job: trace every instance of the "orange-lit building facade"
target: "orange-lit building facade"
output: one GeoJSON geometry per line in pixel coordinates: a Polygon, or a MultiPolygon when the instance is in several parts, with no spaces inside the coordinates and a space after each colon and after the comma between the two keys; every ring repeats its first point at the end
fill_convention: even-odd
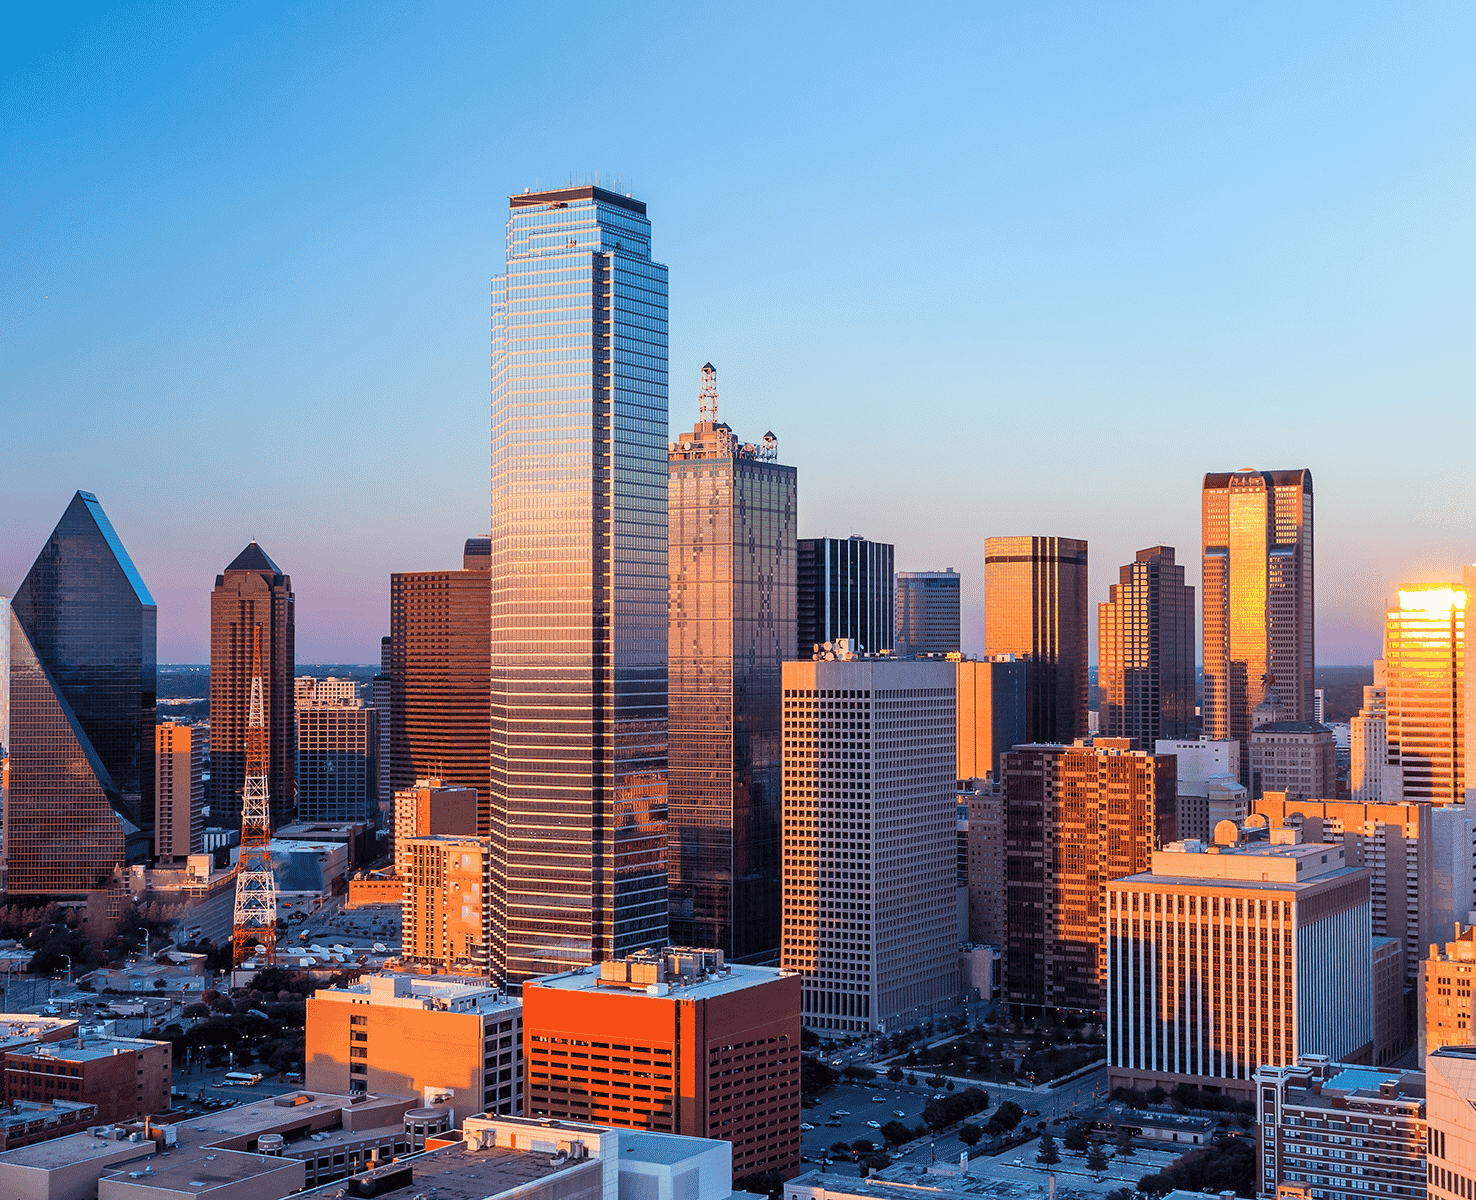
{"type": "Polygon", "coordinates": [[[474,838],[437,835],[409,839],[405,859],[402,911],[402,955],[405,962],[450,971],[469,970],[481,973],[487,970],[488,924],[488,880],[491,867],[489,843],[474,838]]]}
{"type": "Polygon", "coordinates": [[[155,726],[155,803],[156,807],[155,858],[162,863],[181,862],[190,855],[201,853],[203,833],[203,784],[201,739],[191,727],[167,722],[155,726]]]}
{"type": "Polygon", "coordinates": [[[1106,973],[1104,896],[1109,881],[1148,869],[1153,852],[1176,837],[1176,757],[1129,750],[1126,738],[1113,744],[1098,738],[1095,745],[1020,745],[1001,757],[1005,812],[1006,903],[1007,907],[1006,996],[1011,1004],[1096,1012],[1103,1008],[1106,973]]]}
{"type": "Polygon", "coordinates": [[[1454,941],[1430,944],[1428,956],[1420,961],[1421,1012],[1420,1057],[1446,1046],[1470,1046],[1476,1043],[1476,1001],[1473,997],[1473,981],[1476,977],[1476,925],[1457,929],[1454,941]]]}
{"type": "Polygon", "coordinates": [[[527,983],[523,991],[526,1067],[525,1114],[726,1140],[732,1143],[734,1177],[774,1170],[791,1177],[799,1168],[801,1143],[800,1042],[800,976],[771,969],[725,963],[719,951],[666,948],[527,983]]]}
{"type": "Polygon", "coordinates": [[[40,1045],[4,1054],[6,1104],[24,1101],[47,1103],[64,1100],[97,1105],[97,1119],[104,1123],[130,1120],[145,1114],[166,1112],[170,1107],[172,1050],[170,1042],[116,1038],[40,1045]]]}
{"type": "Polygon", "coordinates": [[[1026,695],[1028,663],[1007,655],[997,659],[961,659],[956,662],[956,699],[957,729],[956,778],[961,781],[990,779],[998,782],[999,756],[1015,745],[1029,742],[1027,722],[1026,695]]]}
{"type": "Polygon", "coordinates": [[[1465,796],[1468,687],[1465,630],[1469,594],[1467,588],[1454,583],[1402,587],[1397,607],[1386,610],[1384,657],[1386,681],[1385,724],[1387,763],[1385,784],[1400,788],[1399,800],[1427,803],[1461,803],[1465,796]]]}
{"type": "Polygon", "coordinates": [[[397,875],[406,877],[410,841],[414,838],[435,835],[477,836],[478,794],[475,789],[446,785],[437,777],[416,779],[414,786],[396,792],[394,802],[394,835],[393,858],[397,875]]]}

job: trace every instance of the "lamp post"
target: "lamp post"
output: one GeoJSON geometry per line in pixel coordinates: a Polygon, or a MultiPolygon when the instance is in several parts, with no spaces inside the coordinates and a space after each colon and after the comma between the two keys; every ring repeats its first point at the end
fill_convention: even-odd
{"type": "Polygon", "coordinates": [[[67,961],[67,972],[66,977],[68,985],[70,985],[70,979],[73,967],[71,957],[65,954],[60,955],[67,961]]]}

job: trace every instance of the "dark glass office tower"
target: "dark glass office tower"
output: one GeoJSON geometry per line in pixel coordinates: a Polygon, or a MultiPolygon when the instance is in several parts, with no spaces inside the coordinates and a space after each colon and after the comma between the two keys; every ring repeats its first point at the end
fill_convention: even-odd
{"type": "Polygon", "coordinates": [[[216,580],[211,599],[211,826],[238,829],[241,821],[241,790],[245,782],[247,729],[253,665],[253,628],[260,624],[267,749],[267,775],[273,827],[288,823],[295,815],[296,788],[295,651],[295,601],[290,580],[253,539],[216,580]]]}
{"type": "Polygon", "coordinates": [[[152,597],[94,494],[78,491],[13,598],[11,609],[11,770],[6,833],[10,891],[15,894],[71,893],[101,888],[131,853],[148,853],[143,838],[125,848],[125,838],[153,824],[156,669],[156,609],[152,597]]]}
{"type": "Polygon", "coordinates": [[[777,444],[771,432],[756,444],[741,444],[727,424],[718,421],[715,369],[704,366],[700,421],[669,448],[669,513],[670,603],[669,660],[670,745],[668,838],[671,941],[675,944],[719,948],[736,960],[764,959],[779,952],[782,914],[782,798],[781,665],[794,648],[796,469],[777,464],[777,444]]]}
{"type": "Polygon", "coordinates": [[[489,728],[490,600],[487,538],[471,538],[465,544],[462,570],[392,573],[390,586],[391,660],[390,672],[391,792],[412,788],[420,778],[437,777],[446,785],[474,788],[478,795],[478,835],[489,836],[489,728]]]}
{"type": "Polygon", "coordinates": [[[510,197],[506,273],[492,282],[491,493],[491,831],[493,846],[491,963],[513,981],[665,942],[667,927],[667,272],[651,258],[651,228],[644,203],[595,186],[510,197]]]}
{"type": "Polygon", "coordinates": [[[1088,733],[1088,546],[1085,540],[1054,537],[986,537],[985,564],[986,620],[986,651],[990,657],[1013,654],[1017,660],[1027,662],[1027,727],[1031,743],[1067,743],[1088,733]]]}
{"type": "Polygon", "coordinates": [[[1194,632],[1194,588],[1184,584],[1185,568],[1175,563],[1173,547],[1157,546],[1137,552],[1134,563],[1120,567],[1120,582],[1109,587],[1109,601],[1099,605],[1099,730],[1103,736],[1132,739],[1134,748],[1153,752],[1157,739],[1189,739],[1199,736],[1195,715],[1194,632]]]}
{"type": "Polygon", "coordinates": [[[797,659],[811,660],[815,644],[842,638],[852,639],[852,648],[872,653],[892,648],[894,633],[894,546],[855,536],[845,539],[825,538],[801,539],[797,545],[797,659]]]}
{"type": "Polygon", "coordinates": [[[895,649],[898,654],[944,654],[961,652],[961,578],[951,567],[941,571],[898,572],[896,576],[896,622],[895,649]]]}

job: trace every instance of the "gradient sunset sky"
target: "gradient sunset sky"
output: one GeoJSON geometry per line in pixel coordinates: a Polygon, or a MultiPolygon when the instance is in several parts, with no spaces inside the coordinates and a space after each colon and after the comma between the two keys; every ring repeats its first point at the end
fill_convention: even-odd
{"type": "Polygon", "coordinates": [[[1383,602],[1401,581],[1455,578],[1476,555],[1473,282],[1476,277],[1476,7],[1454,4],[634,5],[338,4],[12,5],[0,57],[4,264],[0,285],[0,595],[11,595],[77,487],[96,492],[158,601],[160,662],[208,661],[208,594],[215,576],[253,535],[294,579],[298,662],[374,662],[387,625],[389,572],[459,566],[461,541],[488,528],[488,277],[501,270],[507,194],[599,178],[648,202],[657,258],[671,268],[671,430],[691,427],[702,363],[717,365],[722,414],[747,441],[772,428],[799,475],[801,536],[858,534],[895,543],[898,569],[956,568],[964,574],[965,650],[983,650],[982,549],[986,534],[1051,534],[1089,539],[1094,603],[1138,548],[1167,542],[1199,580],[1199,485],[1205,471],[1310,467],[1315,477],[1319,663],[1364,663],[1377,655],[1383,602]]]}

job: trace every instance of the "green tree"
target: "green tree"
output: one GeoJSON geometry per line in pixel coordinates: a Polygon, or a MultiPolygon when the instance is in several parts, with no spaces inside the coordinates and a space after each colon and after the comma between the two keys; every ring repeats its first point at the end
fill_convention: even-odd
{"type": "Polygon", "coordinates": [[[1090,1146],[1086,1126],[1082,1123],[1078,1123],[1070,1128],[1064,1136],[1063,1143],[1065,1149],[1077,1153],[1086,1152],[1090,1146]]]}
{"type": "Polygon", "coordinates": [[[912,1133],[909,1127],[900,1121],[894,1119],[883,1125],[881,1131],[884,1138],[893,1145],[900,1145],[912,1139],[912,1133]]]}
{"type": "Polygon", "coordinates": [[[976,1125],[965,1123],[960,1127],[958,1135],[961,1142],[967,1147],[971,1148],[979,1142],[984,1134],[982,1128],[976,1125]]]}
{"type": "Polygon", "coordinates": [[[1161,1086],[1156,1085],[1146,1093],[1146,1099],[1149,1105],[1160,1105],[1168,1101],[1169,1095],[1161,1086]]]}
{"type": "Polygon", "coordinates": [[[1054,1139],[1048,1132],[1041,1135],[1039,1145],[1039,1151],[1037,1155],[1037,1161],[1045,1165],[1053,1165],[1060,1162],[1060,1156],[1054,1139]]]}
{"type": "Polygon", "coordinates": [[[1094,1172],[1101,1172],[1106,1170],[1108,1163],[1105,1151],[1099,1143],[1092,1143],[1087,1153],[1086,1162],[1088,1169],[1094,1172]]]}
{"type": "Polygon", "coordinates": [[[1140,1178],[1136,1189],[1141,1193],[1158,1196],[1163,1196],[1174,1189],[1174,1185],[1162,1174],[1149,1174],[1140,1178]]]}
{"type": "Polygon", "coordinates": [[[1119,1154],[1124,1157],[1132,1157],[1136,1153],[1133,1143],[1132,1135],[1126,1126],[1118,1125],[1115,1144],[1119,1154]]]}
{"type": "Polygon", "coordinates": [[[899,1066],[893,1065],[887,1070],[886,1075],[889,1080],[895,1083],[900,1082],[904,1079],[905,1073],[899,1066]]]}

